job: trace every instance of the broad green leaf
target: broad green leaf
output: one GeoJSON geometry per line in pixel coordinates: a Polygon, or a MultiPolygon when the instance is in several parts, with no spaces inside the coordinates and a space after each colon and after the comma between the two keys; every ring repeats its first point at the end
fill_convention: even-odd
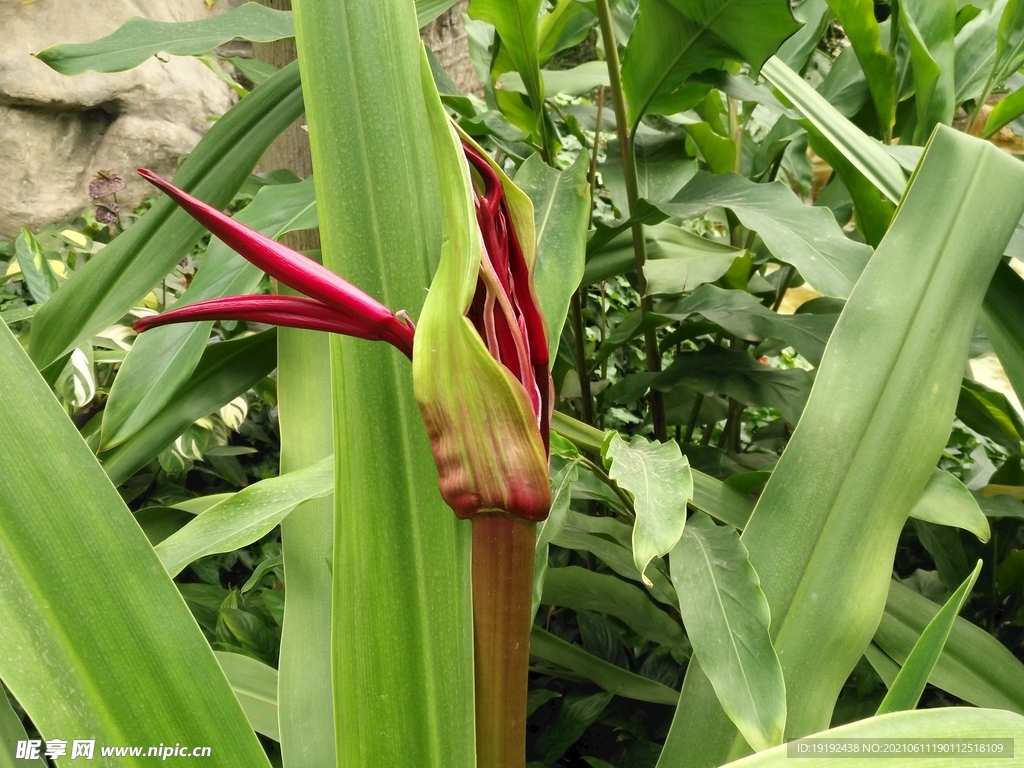
{"type": "Polygon", "coordinates": [[[777,55],[788,67],[796,71],[803,70],[834,15],[829,8],[827,0],[807,0],[793,9],[794,18],[804,25],[780,46],[777,55]]]}
{"type": "Polygon", "coordinates": [[[997,36],[1001,18],[1007,6],[1007,0],[996,0],[990,7],[981,9],[980,13],[963,26],[957,34],[955,40],[956,53],[955,64],[955,100],[958,104],[968,100],[978,98],[989,86],[994,70],[996,51],[993,41],[997,36]]]}
{"type": "MultiPolygon", "coordinates": [[[[18,468],[6,474],[0,494],[0,676],[40,731],[48,738],[93,737],[101,744],[201,743],[229,765],[270,766],[263,751],[186,605],[121,498],[7,326],[0,324],[0,420],[4,425],[4,438],[0,443],[0,466],[18,468]],[[54,482],[55,460],[60,465],[60,482],[54,482]]],[[[120,761],[99,759],[100,764],[111,766],[120,761]]]]}
{"type": "MultiPolygon", "coordinates": [[[[112,324],[157,284],[204,234],[204,228],[166,197],[159,199],[142,218],[103,249],[103,258],[94,258],[72,276],[35,316],[29,350],[38,367],[45,367],[84,340],[112,324]]],[[[303,104],[297,63],[281,70],[220,118],[186,159],[172,181],[178,187],[216,207],[226,207],[272,141],[303,112],[303,104]]]]}
{"type": "Polygon", "coordinates": [[[616,617],[639,635],[659,644],[667,646],[675,653],[684,658],[690,655],[691,650],[680,625],[665,612],[656,607],[642,590],[611,575],[598,573],[575,566],[548,569],[544,583],[542,604],[603,613],[616,617]]]}
{"type": "MultiPolygon", "coordinates": [[[[601,85],[609,87],[609,79],[607,65],[604,61],[590,61],[567,70],[540,70],[545,94],[562,94],[572,96],[584,95],[601,85]]],[[[518,72],[505,72],[496,79],[496,88],[503,90],[527,94],[527,89],[522,77],[518,72]]],[[[582,8],[586,7],[574,0],[569,1],[582,8]]]]}
{"type": "Polygon", "coordinates": [[[189,523],[156,546],[156,552],[170,575],[175,577],[189,564],[206,555],[236,550],[259,539],[275,527],[300,503],[327,495],[332,491],[334,479],[334,463],[331,455],[305,468],[255,483],[198,515],[189,523]]]}
{"type": "Polygon", "coordinates": [[[640,17],[630,36],[622,62],[622,81],[627,101],[628,121],[633,128],[644,113],[657,113],[667,106],[671,113],[676,111],[673,97],[691,75],[713,68],[722,68],[727,62],[748,62],[755,77],[762,65],[798,27],[785,0],[717,0],[696,4],[673,0],[640,0],[640,17]]]}
{"type": "Polygon", "coordinates": [[[915,709],[922,693],[942,652],[957,617],[975,584],[983,563],[980,559],[970,575],[929,622],[903,664],[899,673],[879,707],[876,714],[881,715],[891,712],[915,709]]]}
{"type": "Polygon", "coordinates": [[[893,202],[899,202],[906,184],[906,178],[898,163],[884,151],[881,144],[869,137],[857,128],[823,97],[779,59],[773,58],[766,63],[762,71],[764,76],[820,131],[822,135],[865,175],[884,194],[893,202]]]}
{"type": "Polygon", "coordinates": [[[678,595],[681,615],[696,658],[708,676],[723,707],[749,744],[759,751],[782,743],[786,717],[786,689],[780,664],[769,638],[770,612],[756,573],[748,560],[747,551],[734,528],[717,526],[704,513],[694,513],[688,522],[682,538],[670,555],[672,581],[678,595]]]}
{"type": "Polygon", "coordinates": [[[545,92],[541,77],[538,41],[538,18],[542,4],[541,0],[471,0],[467,13],[471,18],[489,23],[493,25],[501,42],[502,48],[523,80],[534,111],[537,115],[541,115],[545,92]]]}
{"type": "Polygon", "coordinates": [[[575,163],[568,169],[561,171],[548,167],[536,153],[520,166],[515,178],[516,185],[528,195],[533,205],[537,242],[537,261],[534,274],[534,284],[540,308],[548,327],[550,356],[554,359],[572,295],[578,288],[583,274],[587,230],[590,213],[590,190],[587,178],[588,168],[586,154],[581,152],[575,163]]]}
{"type": "MultiPolygon", "coordinates": [[[[685,137],[678,135],[639,131],[631,140],[634,154],[638,193],[639,197],[657,205],[670,199],[690,181],[697,171],[697,163],[685,153],[685,137]]],[[[606,161],[599,166],[604,184],[609,191],[613,204],[624,217],[629,209],[620,151],[617,139],[608,141],[606,161]]]]}
{"type": "MultiPolygon", "coordinates": [[[[579,478],[578,461],[571,460],[551,477],[551,508],[547,519],[537,524],[536,533],[536,544],[531,615],[535,617],[541,601],[548,567],[550,543],[563,529],[568,515],[572,488],[579,478]]],[[[551,435],[553,444],[560,438],[556,435],[551,435]]]]}
{"type": "Polygon", "coordinates": [[[653,583],[643,574],[653,558],[667,554],[680,539],[686,520],[686,505],[693,496],[693,483],[688,462],[675,442],[653,443],[638,435],[632,436],[628,443],[615,432],[610,432],[603,445],[601,454],[611,478],[633,497],[636,517],[632,537],[632,545],[634,562],[645,584],[650,587],[653,583]]]}
{"type": "Polygon", "coordinates": [[[253,730],[276,741],[281,741],[278,719],[278,672],[273,668],[253,658],[236,653],[217,651],[215,655],[253,730]]]}
{"type": "Polygon", "coordinates": [[[631,699],[675,706],[679,698],[678,692],[658,682],[640,676],[594,656],[580,647],[569,643],[535,625],[531,632],[531,655],[564,668],[584,677],[607,691],[631,699]]]}
{"type": "Polygon", "coordinates": [[[657,306],[657,312],[677,320],[684,320],[693,314],[699,314],[733,334],[750,341],[761,341],[768,338],[777,338],[789,343],[813,364],[819,364],[837,316],[807,314],[783,315],[768,309],[750,294],[743,291],[727,290],[705,284],[685,298],[669,304],[657,306]]]}
{"type": "Polygon", "coordinates": [[[294,37],[291,14],[250,2],[224,14],[196,21],[182,22],[161,22],[138,17],[131,18],[112,34],[91,43],[79,44],[62,44],[50,47],[35,56],[55,70],[65,75],[74,75],[91,70],[101,72],[118,72],[131,69],[157,53],[176,55],[201,55],[233,39],[239,38],[255,42],[267,42],[294,37]]]}
{"type": "Polygon", "coordinates": [[[829,5],[846,33],[865,74],[883,134],[890,131],[894,122],[897,97],[896,62],[893,56],[882,47],[881,32],[874,14],[873,0],[829,0],[829,5]]]}
{"type": "Polygon", "coordinates": [[[899,7],[899,16],[909,38],[914,82],[916,93],[917,122],[914,133],[914,142],[921,145],[927,140],[936,124],[951,125],[956,106],[954,74],[955,47],[954,42],[956,9],[956,0],[903,0],[899,7]]]}
{"type": "Polygon", "coordinates": [[[119,485],[144,466],[179,436],[196,420],[208,415],[245,392],[269,374],[276,366],[276,328],[257,334],[207,346],[201,359],[190,377],[170,403],[129,439],[99,457],[114,485],[119,485]]]}
{"type": "MultiPolygon", "coordinates": [[[[556,4],[549,12],[542,15],[538,24],[538,55],[541,66],[558,52],[576,46],[585,39],[596,22],[597,18],[593,8],[576,0],[557,0],[556,4]]],[[[548,93],[554,93],[558,91],[547,90],[547,82],[545,86],[548,93]]],[[[607,75],[607,66],[604,71],[607,75]]]]}
{"type": "Polygon", "coordinates": [[[541,733],[535,744],[535,748],[545,762],[550,763],[561,757],[566,750],[582,737],[589,726],[600,719],[614,695],[613,692],[585,695],[572,692],[566,696],[554,722],[541,733]]]}
{"type": "MultiPolygon", "coordinates": [[[[436,470],[413,390],[408,360],[384,345],[333,336],[330,340],[336,474],[333,543],[332,677],[338,765],[414,765],[429,768],[467,768],[475,764],[469,526],[457,520],[439,497],[436,470]]],[[[305,3],[294,5],[299,60],[302,64],[324,265],[397,311],[404,308],[417,320],[441,247],[441,209],[438,195],[419,192],[439,189],[421,82],[421,54],[411,2],[382,0],[370,3],[305,3]]]]}
{"type": "Polygon", "coordinates": [[[909,513],[910,517],[935,524],[960,528],[972,532],[983,542],[988,541],[990,536],[990,529],[987,519],[975,499],[961,481],[947,472],[935,469],[921,496],[909,513]]]}
{"type": "MultiPolygon", "coordinates": [[[[928,679],[932,684],[976,706],[1007,709],[1024,715],[1024,665],[995,637],[963,618],[956,618],[942,653],[928,679]]],[[[940,610],[940,606],[898,582],[891,581],[884,612],[873,639],[896,662],[905,662],[924,631],[940,610]]]]}
{"type": "Polygon", "coordinates": [[[707,165],[710,171],[717,174],[729,172],[736,168],[736,146],[733,139],[721,135],[713,130],[709,123],[700,121],[684,122],[687,134],[696,147],[699,156],[707,165]]]}
{"type": "Polygon", "coordinates": [[[782,183],[757,184],[735,174],[716,175],[699,172],[670,202],[658,206],[667,214],[683,217],[699,217],[712,208],[720,206],[732,210],[743,225],[759,234],[767,247],[776,258],[795,267],[809,284],[825,295],[846,297],[870,257],[870,248],[847,238],[828,209],[807,206],[782,183]]]}
{"type": "MultiPolygon", "coordinates": [[[[745,251],[696,235],[668,222],[645,227],[644,232],[647,243],[647,262],[644,269],[649,293],[653,295],[688,292],[705,283],[716,281],[724,275],[737,259],[743,256],[745,251]]],[[[612,239],[587,261],[582,280],[585,286],[619,274],[636,271],[631,232],[624,232],[612,239]]]]}
{"type": "Polygon", "coordinates": [[[15,241],[15,255],[25,284],[35,304],[43,304],[59,287],[59,281],[50,262],[46,257],[35,237],[27,229],[23,228],[15,241]]]}
{"type": "Polygon", "coordinates": [[[992,84],[1000,82],[1024,64],[1024,4],[1019,0],[1008,0],[999,20],[995,60],[993,68],[992,84]]]}
{"type": "MultiPolygon", "coordinates": [[[[194,370],[205,349],[213,323],[203,322],[170,325],[153,329],[138,336],[121,366],[111,388],[103,418],[101,450],[108,450],[134,434],[167,405],[194,370]]],[[[236,216],[235,220],[276,239],[291,231],[315,228],[317,224],[312,177],[298,183],[266,186],[260,189],[251,203],[236,216]]],[[[263,272],[213,238],[195,277],[175,307],[222,296],[250,294],[258,288],[263,272]]]]}
{"type": "MultiPolygon", "coordinates": [[[[332,765],[336,763],[332,662],[332,580],[326,557],[333,544],[333,496],[305,501],[281,522],[281,540],[287,583],[279,661],[279,719],[283,757],[285,766],[332,765]]],[[[332,410],[329,339],[326,334],[283,328],[278,331],[278,403],[282,444],[281,469],[286,473],[303,469],[332,454],[334,448],[332,422],[324,416],[332,410]]]]}
{"type": "Polygon", "coordinates": [[[422,28],[442,15],[455,5],[460,0],[416,0],[417,26],[422,28]]]}
{"type": "MultiPolygon", "coordinates": [[[[1024,736],[1024,717],[1003,711],[953,707],[948,707],[888,714],[865,719],[809,736],[808,740],[834,740],[841,744],[857,739],[871,739],[883,744],[886,740],[907,740],[934,739],[948,742],[952,739],[977,740],[998,740],[1007,755],[1011,744],[1024,736]]],[[[911,764],[917,768],[945,768],[952,765],[974,768],[996,764],[992,757],[981,757],[952,759],[946,754],[931,756],[917,755],[912,760],[893,758],[894,762],[873,756],[866,758],[851,758],[849,753],[836,756],[814,756],[814,768],[866,768],[878,764],[911,764]]],[[[746,758],[728,763],[722,768],[791,768],[802,744],[810,751],[815,748],[806,742],[795,741],[746,758]]]]}
{"type": "Polygon", "coordinates": [[[793,426],[798,422],[814,381],[807,371],[800,369],[775,369],[761,363],[747,353],[710,346],[698,352],[679,355],[662,373],[653,375],[650,380],[640,380],[640,391],[644,391],[648,385],[666,391],[675,386],[682,385],[705,394],[720,393],[733,398],[746,405],[778,408],[785,419],[793,426]]]}
{"type": "MultiPolygon", "coordinates": [[[[908,514],[926,486],[947,439],[977,310],[994,269],[1024,208],[1024,175],[1014,161],[990,145],[939,125],[886,236],[857,283],[831,337],[804,414],[762,494],[742,537],[771,608],[773,641],[783,666],[789,696],[786,737],[798,737],[826,727],[836,697],[874,632],[884,608],[895,548],[908,514]],[[985,192],[994,184],[1008,193],[997,200],[985,192]],[[900,295],[894,298],[892,285],[901,285],[900,295]]],[[[735,747],[742,747],[698,665],[690,664],[677,717],[699,741],[674,727],[665,754],[685,757],[687,762],[723,761],[735,747]]]]}

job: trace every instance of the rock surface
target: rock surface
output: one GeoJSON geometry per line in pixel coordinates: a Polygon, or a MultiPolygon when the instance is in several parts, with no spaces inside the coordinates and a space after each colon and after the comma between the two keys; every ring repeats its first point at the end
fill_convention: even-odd
{"type": "MultiPolygon", "coordinates": [[[[85,3],[75,0],[0,0],[0,154],[0,238],[11,239],[22,226],[32,229],[64,219],[90,204],[88,186],[98,170],[121,172],[129,186],[117,196],[122,208],[136,204],[150,189],[134,174],[135,167],[146,166],[167,177],[174,174],[179,157],[190,152],[211,124],[209,118],[223,114],[235,100],[231,90],[197,58],[172,56],[166,62],[153,58],[131,71],[108,74],[91,72],[70,78],[57,73],[30,55],[56,43],[89,42],[111,33],[133,15],[164,21],[186,21],[204,18],[210,13],[203,0],[162,0],[158,3],[127,0],[101,0],[85,3]]],[[[220,0],[213,8],[219,14],[239,3],[220,0]]]]}

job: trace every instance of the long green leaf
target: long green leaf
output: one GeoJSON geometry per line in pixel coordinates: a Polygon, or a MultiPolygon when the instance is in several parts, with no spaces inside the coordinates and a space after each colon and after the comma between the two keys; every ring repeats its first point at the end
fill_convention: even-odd
{"type": "Polygon", "coordinates": [[[550,356],[554,359],[572,294],[579,287],[583,272],[587,230],[590,213],[590,194],[585,153],[581,153],[574,164],[562,172],[546,166],[539,155],[533,155],[522,164],[515,177],[515,184],[529,196],[533,204],[537,238],[537,261],[533,277],[541,311],[548,325],[550,356]]]}
{"type": "MultiPolygon", "coordinates": [[[[333,679],[338,763],[348,765],[473,766],[474,742],[469,530],[441,502],[427,434],[413,396],[409,362],[392,349],[359,340],[330,338],[336,472],[333,564],[333,679]]],[[[420,46],[411,2],[383,0],[370,3],[294,3],[299,59],[303,69],[324,264],[392,308],[418,316],[441,248],[439,196],[422,193],[437,186],[420,76],[420,46]]]]}
{"type": "MultiPolygon", "coordinates": [[[[333,495],[304,502],[283,520],[281,531],[286,587],[279,665],[279,719],[284,766],[336,765],[335,728],[332,669],[332,580],[327,558],[333,544],[333,495]]],[[[332,410],[329,338],[324,334],[281,327],[279,331],[278,364],[278,402],[282,442],[282,472],[301,470],[334,453],[332,421],[324,416],[332,410]]]]}
{"type": "Polygon", "coordinates": [[[618,618],[640,636],[669,647],[682,657],[688,657],[691,650],[680,625],[665,612],[657,608],[640,589],[611,575],[599,573],[575,566],[560,568],[551,568],[546,573],[541,604],[566,607],[577,611],[582,610],[602,612],[618,618]]]}
{"type": "Polygon", "coordinates": [[[910,512],[910,516],[916,519],[941,525],[958,527],[973,533],[982,541],[989,541],[990,529],[987,519],[975,499],[964,485],[950,473],[935,469],[924,491],[910,512]]]}
{"type": "MultiPolygon", "coordinates": [[[[0,326],[0,420],[5,425],[0,457],[6,480],[0,485],[0,676],[46,738],[95,738],[99,745],[178,743],[208,745],[218,760],[231,765],[270,766],[210,649],[176,588],[163,570],[150,545],[83,440],[6,326],[0,326]],[[60,482],[55,482],[55,465],[60,467],[60,482]]],[[[99,764],[112,766],[124,760],[97,756],[99,764]]]]}
{"type": "Polygon", "coordinates": [[[240,654],[217,651],[216,657],[231,687],[239,701],[253,730],[277,741],[281,741],[278,723],[278,708],[277,697],[278,671],[255,659],[240,654]]]}
{"type": "Polygon", "coordinates": [[[190,563],[205,555],[236,550],[257,540],[274,528],[300,503],[329,494],[333,488],[334,474],[334,459],[329,456],[310,466],[254,484],[196,516],[192,521],[156,546],[156,552],[170,575],[175,576],[190,563]]]}
{"type": "Polygon", "coordinates": [[[1024,396],[1024,314],[1024,281],[1008,264],[1000,263],[985,298],[984,311],[980,320],[983,329],[997,354],[1012,387],[1019,397],[1024,396]]]}
{"type": "Polygon", "coordinates": [[[112,34],[94,42],[82,44],[61,44],[45,49],[36,56],[55,70],[65,75],[76,75],[91,70],[101,72],[119,72],[133,68],[157,53],[177,55],[197,55],[205,53],[233,39],[239,38],[255,42],[267,42],[294,37],[291,14],[250,2],[222,15],[191,22],[161,22],[138,17],[131,18],[112,34]]]}
{"type": "MultiPolygon", "coordinates": [[[[94,258],[74,274],[35,316],[29,350],[32,358],[41,369],[99,331],[112,324],[158,283],[204,234],[203,228],[168,198],[161,198],[140,220],[103,249],[102,258],[94,258]]],[[[275,138],[303,112],[303,104],[297,63],[281,70],[220,118],[185,160],[173,183],[219,209],[227,205],[275,138]]]]}
{"type": "MultiPolygon", "coordinates": [[[[1024,175],[1014,161],[990,145],[940,126],[936,130],[890,229],[857,284],[831,338],[804,415],[762,495],[743,536],[772,612],[772,635],[785,675],[788,697],[787,737],[801,736],[826,727],[837,694],[863,652],[883,612],[895,547],[907,515],[926,485],[946,441],[977,310],[992,272],[1024,208],[1024,175]],[[996,203],[985,191],[995,183],[1010,193],[996,203]]],[[[689,736],[678,727],[671,731],[665,754],[688,765],[724,760],[734,748],[735,735],[698,665],[690,664],[676,723],[688,723],[689,736]]]]}
{"type": "Polygon", "coordinates": [[[955,46],[954,41],[957,0],[904,0],[899,7],[899,14],[910,41],[910,49],[916,93],[917,123],[914,133],[915,143],[921,144],[927,139],[936,124],[950,125],[956,107],[954,73],[955,46]]]}
{"type": "MultiPolygon", "coordinates": [[[[808,740],[833,740],[839,745],[855,743],[854,739],[871,739],[876,744],[901,740],[936,739],[955,749],[957,740],[991,740],[1001,746],[1000,754],[1007,756],[1014,743],[1024,737],[1024,717],[1003,711],[949,707],[896,713],[866,719],[809,736],[808,740]]],[[[848,752],[840,755],[814,755],[814,768],[847,768],[864,766],[908,764],[920,768],[946,768],[951,765],[973,768],[1003,763],[988,756],[951,758],[946,752],[930,755],[915,755],[913,760],[898,756],[889,760],[876,755],[858,758],[848,752]]],[[[800,744],[806,745],[808,752],[814,751],[813,742],[797,741],[728,764],[722,768],[791,768],[795,758],[801,757],[800,744]]]]}
{"type": "Polygon", "coordinates": [[[23,228],[15,241],[15,253],[25,285],[36,304],[42,304],[59,288],[59,282],[51,264],[43,252],[36,238],[27,229],[23,228]]]}
{"type": "Polygon", "coordinates": [[[758,751],[781,744],[786,720],[786,690],[781,666],[769,638],[770,615],[768,605],[746,551],[734,528],[716,526],[705,514],[695,513],[670,557],[673,584],[679,597],[681,614],[697,660],[706,672],[723,707],[749,744],[758,751]]]}
{"type": "Polygon", "coordinates": [[[977,579],[983,563],[979,560],[974,570],[930,621],[911,651],[877,711],[878,715],[904,710],[914,709],[942,652],[956,619],[977,579]]]}
{"type": "Polygon", "coordinates": [[[628,671],[594,656],[578,646],[573,645],[534,625],[531,634],[531,655],[572,671],[606,690],[627,698],[661,704],[675,705],[679,698],[678,692],[662,684],[628,671]]]}
{"type": "MultiPolygon", "coordinates": [[[[193,372],[206,346],[213,324],[205,322],[177,324],[155,328],[138,337],[122,363],[110,391],[103,416],[101,450],[107,450],[133,435],[166,406],[193,372]]],[[[313,228],[317,225],[312,177],[297,183],[262,187],[248,206],[236,216],[235,220],[276,239],[291,231],[313,228]]],[[[264,273],[214,238],[203,259],[202,266],[175,307],[213,298],[252,293],[258,286],[264,273]]]]}
{"type": "MultiPolygon", "coordinates": [[[[26,763],[16,757],[18,741],[27,741],[28,737],[20,718],[16,714],[5,691],[0,688],[0,768],[24,768],[26,763]]],[[[45,761],[41,758],[31,763],[36,768],[46,768],[45,761]]]]}
{"type": "Polygon", "coordinates": [[[675,0],[640,0],[640,17],[630,36],[623,59],[622,80],[628,103],[628,119],[632,128],[644,113],[677,112],[679,91],[685,89],[684,82],[692,75],[708,69],[719,68],[728,61],[749,63],[755,75],[762,65],[798,27],[785,0],[713,0],[696,4],[675,0]]]}
{"type": "Polygon", "coordinates": [[[118,486],[154,458],[196,420],[210,414],[246,391],[269,374],[276,366],[276,328],[253,335],[207,346],[201,359],[193,374],[171,402],[132,437],[101,456],[104,468],[113,482],[118,486]]]}
{"type": "MultiPolygon", "coordinates": [[[[976,706],[1008,709],[1024,715],[1024,665],[996,638],[965,619],[958,617],[929,680],[934,685],[976,706]]],[[[875,642],[898,663],[906,660],[925,629],[940,610],[940,606],[898,582],[891,581],[884,614],[875,634],[875,642]]]]}

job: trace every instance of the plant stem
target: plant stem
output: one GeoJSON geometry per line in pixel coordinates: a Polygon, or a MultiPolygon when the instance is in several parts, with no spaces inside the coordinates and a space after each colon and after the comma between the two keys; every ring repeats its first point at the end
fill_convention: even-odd
{"type": "MultiPolygon", "coordinates": [[[[619,143],[629,210],[626,215],[631,215],[639,200],[633,144],[627,121],[625,100],[621,81],[619,59],[616,40],[613,30],[608,0],[595,0],[604,45],[613,105],[616,117],[616,127],[619,143]]],[[[641,298],[640,308],[642,317],[652,311],[652,299],[647,295],[644,268],[646,257],[646,244],[643,224],[635,223],[632,227],[632,234],[638,293],[641,298]]],[[[667,434],[662,393],[652,388],[649,393],[652,421],[656,438],[663,443],[667,438],[667,434]]],[[[644,333],[647,370],[655,373],[661,371],[661,358],[658,346],[656,329],[650,328],[644,333]]]]}
{"type": "Polygon", "coordinates": [[[483,514],[472,519],[472,569],[473,589],[477,764],[478,768],[522,768],[525,764],[527,690],[531,624],[531,606],[536,534],[536,523],[502,514],[483,514]]]}
{"type": "Polygon", "coordinates": [[[700,411],[705,397],[703,393],[697,393],[694,403],[687,425],[685,434],[682,440],[683,444],[688,444],[692,441],[692,437],[698,420],[700,411]]]}

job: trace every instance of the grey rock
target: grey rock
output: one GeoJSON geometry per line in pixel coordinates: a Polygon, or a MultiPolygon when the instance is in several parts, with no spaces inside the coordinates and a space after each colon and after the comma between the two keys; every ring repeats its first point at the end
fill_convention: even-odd
{"type": "MultiPolygon", "coordinates": [[[[152,58],[133,70],[110,74],[90,72],[70,78],[55,72],[31,55],[60,42],[89,42],[111,33],[133,15],[164,21],[190,21],[210,15],[203,0],[162,0],[158,3],[127,0],[37,0],[25,5],[22,0],[0,0],[0,151],[0,238],[11,239],[22,226],[35,229],[61,220],[90,205],[88,185],[100,169],[123,174],[128,186],[116,196],[123,211],[137,204],[150,189],[133,171],[143,165],[166,177],[175,174],[179,158],[191,151],[211,124],[210,118],[222,115],[236,99],[232,91],[199,60],[189,57],[152,58]]],[[[224,12],[239,3],[219,0],[213,12],[224,12]]]]}

